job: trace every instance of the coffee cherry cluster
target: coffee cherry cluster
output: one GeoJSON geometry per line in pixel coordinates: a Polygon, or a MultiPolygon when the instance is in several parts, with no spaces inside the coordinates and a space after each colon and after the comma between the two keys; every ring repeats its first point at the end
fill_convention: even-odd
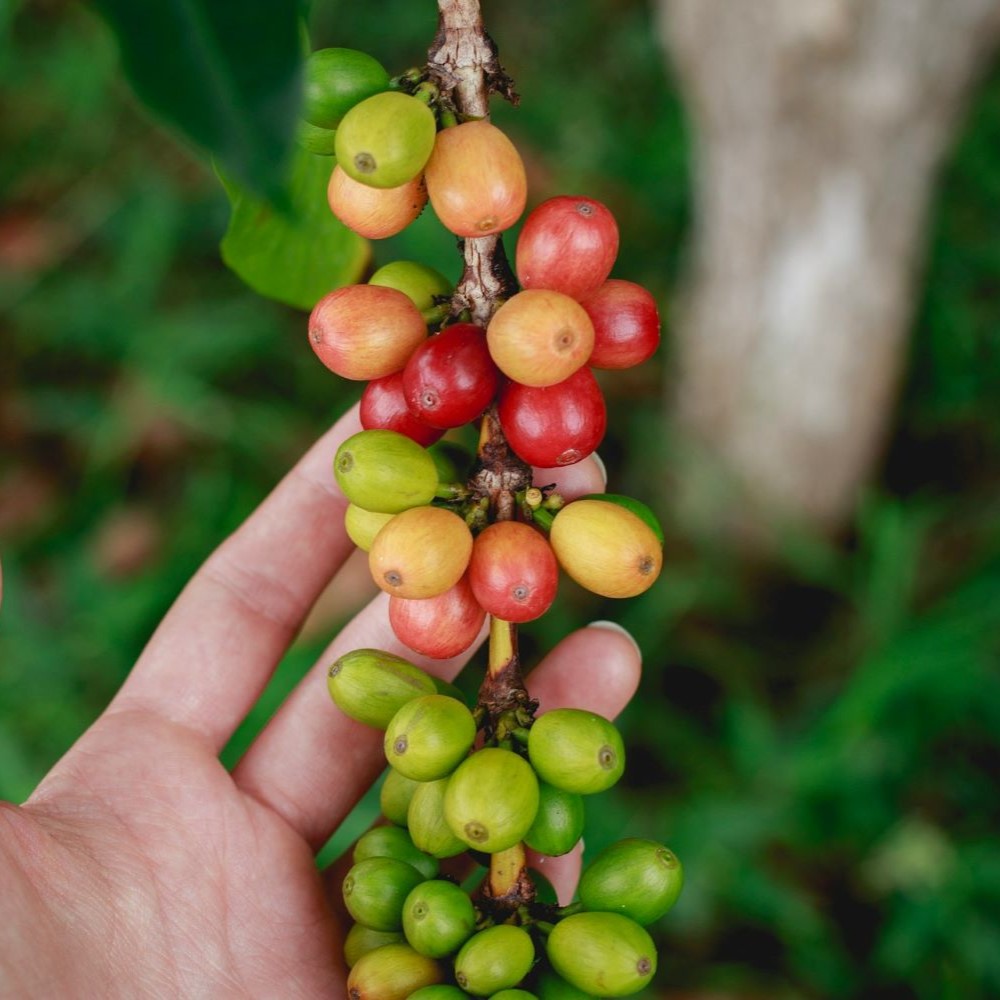
{"type": "Polygon", "coordinates": [[[623,774],[625,757],[621,736],[611,722],[593,713],[569,708],[501,720],[504,737],[472,753],[480,723],[455,690],[402,658],[375,649],[360,649],[339,658],[329,670],[329,690],[336,704],[353,719],[384,730],[384,751],[390,769],[379,796],[387,825],[373,827],[357,842],[343,886],[344,902],[354,922],[345,944],[351,998],[495,996],[508,989],[527,997],[627,996],[645,987],[656,971],[656,950],[644,926],[660,918],[677,900],[683,881],[681,864],[669,849],[653,841],[628,838],[610,846],[587,866],[580,881],[578,903],[560,908],[543,877],[534,873],[536,895],[531,902],[516,907],[503,922],[491,921],[477,894],[484,875],[476,863],[523,843],[542,854],[556,857],[571,851],[584,830],[583,796],[608,790],[623,774]],[[442,862],[468,853],[467,872],[456,866],[443,876],[442,862]]]}
{"type": "MultiPolygon", "coordinates": [[[[653,513],[639,500],[609,493],[566,499],[555,492],[546,470],[577,463],[593,453],[605,434],[607,409],[593,369],[622,369],[645,361],[658,347],[660,322],[652,295],[634,283],[609,277],[618,252],[618,225],[605,205],[586,197],[560,195],[541,204],[524,219],[508,289],[483,311],[431,267],[400,260],[379,269],[367,283],[338,288],[318,301],[309,319],[309,343],[325,366],[344,378],[366,382],[359,409],[363,430],[342,442],[333,471],[348,504],[344,527],[357,546],[368,552],[372,579],[389,596],[390,625],[403,646],[430,658],[455,657],[476,643],[490,617],[490,688],[470,710],[457,690],[386,650],[360,649],[339,658],[329,671],[329,692],[341,712],[383,732],[388,773],[380,795],[385,822],[359,839],[342,891],[353,921],[345,949],[351,1000],[401,1000],[477,996],[503,1000],[627,996],[645,987],[656,970],[656,950],[645,926],[663,916],[680,893],[683,869],[663,844],[630,838],[596,856],[582,875],[577,902],[561,907],[544,877],[528,869],[525,849],[556,857],[571,851],[583,834],[583,797],[605,791],[621,777],[625,758],[621,737],[609,719],[568,707],[537,714],[517,671],[515,625],[540,617],[554,601],[561,572],[604,597],[632,597],[651,587],[661,569],[663,536],[653,513]],[[479,422],[480,450],[473,456],[444,435],[479,422]],[[515,672],[498,682],[495,650],[504,648],[515,672]]],[[[528,195],[524,165],[513,143],[488,120],[464,120],[426,72],[410,71],[394,79],[369,55],[329,48],[309,57],[302,141],[312,151],[336,155],[327,196],[332,213],[357,233],[376,240],[398,232],[417,217],[429,200],[440,223],[463,241],[499,236],[522,216],[528,195]]]]}

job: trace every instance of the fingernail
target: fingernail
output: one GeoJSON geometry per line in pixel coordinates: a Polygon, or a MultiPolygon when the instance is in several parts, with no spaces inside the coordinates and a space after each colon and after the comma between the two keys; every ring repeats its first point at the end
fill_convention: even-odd
{"type": "Polygon", "coordinates": [[[616,622],[609,620],[599,620],[589,623],[588,627],[597,628],[601,628],[616,632],[624,636],[630,641],[641,661],[642,657],[642,652],[635,638],[622,626],[616,622]]]}
{"type": "Polygon", "coordinates": [[[606,488],[608,479],[606,466],[599,454],[595,451],[590,455],[599,469],[605,486],[606,488]]]}

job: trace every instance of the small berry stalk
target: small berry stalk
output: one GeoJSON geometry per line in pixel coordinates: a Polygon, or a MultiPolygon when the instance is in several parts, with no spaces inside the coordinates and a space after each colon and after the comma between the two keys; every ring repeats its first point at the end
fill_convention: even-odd
{"type": "Polygon", "coordinates": [[[572,851],[584,829],[583,797],[609,789],[624,772],[624,745],[611,721],[575,707],[538,713],[521,673],[517,627],[547,612],[562,573],[607,598],[635,596],[653,584],[662,564],[662,532],[645,504],[619,495],[561,496],[549,480],[594,452],[607,427],[603,396],[591,368],[627,368],[650,357],[659,342],[659,320],[651,295],[635,284],[609,277],[618,251],[618,225],[604,204],[582,196],[560,196],[538,205],[524,220],[512,271],[501,237],[527,207],[526,172],[514,144],[488,120],[491,93],[517,100],[481,19],[478,0],[439,0],[439,29],[426,66],[392,78],[369,57],[347,50],[319,50],[309,61],[306,119],[312,150],[337,152],[327,197],[332,211],[348,226],[375,240],[401,230],[430,202],[438,219],[459,238],[465,267],[456,287],[426,265],[398,260],[378,270],[368,283],[335,290],[318,302],[309,320],[309,342],[324,365],[343,377],[366,381],[360,412],[364,430],[343,443],[335,459],[335,479],[350,502],[344,523],[389,599],[389,622],[402,645],[432,659],[457,656],[473,644],[489,618],[489,661],[475,707],[467,707],[458,691],[388,650],[362,649],[343,656],[329,670],[329,691],[340,711],[383,732],[389,769],[380,796],[388,826],[375,828],[359,840],[342,893],[354,923],[345,946],[351,1000],[480,996],[624,996],[641,990],[655,974],[656,952],[646,928],[674,904],[682,884],[681,864],[663,844],[630,838],[612,846],[586,866],[575,903],[561,907],[546,879],[528,867],[528,849],[554,857],[572,851]],[[479,423],[479,445],[473,456],[443,435],[468,423],[479,423]],[[476,869],[468,880],[450,859],[461,857],[476,869]]]}

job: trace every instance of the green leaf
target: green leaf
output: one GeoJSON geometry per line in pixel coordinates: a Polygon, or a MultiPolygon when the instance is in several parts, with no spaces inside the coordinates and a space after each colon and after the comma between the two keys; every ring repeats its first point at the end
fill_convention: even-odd
{"type": "Polygon", "coordinates": [[[358,281],[370,259],[370,244],[337,221],[327,205],[326,190],[333,159],[298,150],[294,155],[291,174],[284,200],[288,208],[280,208],[242,189],[233,179],[220,174],[232,208],[229,226],[220,246],[224,262],[258,293],[301,309],[310,310],[321,297],[334,288],[358,281]]]}
{"type": "Polygon", "coordinates": [[[93,7],[107,20],[119,42],[123,67],[139,97],[156,113],[201,148],[212,154],[234,176],[259,193],[273,193],[280,185],[293,141],[302,95],[301,65],[302,53],[298,4],[271,0],[147,0],[92,0],[93,7]]]}

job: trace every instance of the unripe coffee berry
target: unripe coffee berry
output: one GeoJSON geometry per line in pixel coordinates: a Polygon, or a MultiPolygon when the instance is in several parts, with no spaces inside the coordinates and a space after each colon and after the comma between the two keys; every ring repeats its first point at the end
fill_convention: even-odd
{"type": "MultiPolygon", "coordinates": [[[[379,798],[382,815],[392,823],[401,826],[406,826],[409,807],[412,799],[421,783],[415,781],[390,768],[380,789],[379,798]]],[[[418,845],[420,850],[426,850],[418,845]]]]}
{"type": "Polygon", "coordinates": [[[430,781],[442,778],[451,773],[468,752],[476,736],[476,724],[469,709],[459,701],[443,695],[432,694],[414,699],[400,708],[387,727],[384,739],[385,756],[390,765],[404,775],[418,781],[430,781]]]}
{"type": "Polygon", "coordinates": [[[440,865],[437,859],[419,850],[414,844],[407,830],[399,826],[383,825],[374,827],[361,836],[357,842],[352,854],[352,860],[356,863],[371,857],[389,857],[406,862],[416,869],[427,879],[435,879],[440,871],[440,865]]]}
{"type": "Polygon", "coordinates": [[[456,884],[441,880],[432,880],[423,883],[412,890],[405,902],[403,910],[403,927],[408,943],[421,954],[436,958],[443,957],[457,950],[472,934],[475,928],[476,916],[472,901],[466,892],[456,884]]]}
{"type": "Polygon", "coordinates": [[[412,508],[425,506],[433,499],[438,485],[437,470],[433,459],[425,449],[404,435],[391,430],[373,429],[362,431],[345,440],[338,449],[334,461],[334,473],[338,486],[350,502],[368,511],[393,514],[412,508]]]}
{"type": "Polygon", "coordinates": [[[398,91],[388,91],[370,97],[356,105],[345,115],[337,130],[335,149],[338,163],[353,180],[378,188],[393,188],[406,184],[418,176],[424,168],[435,144],[436,124],[433,112],[419,99],[398,91]]]}
{"type": "Polygon", "coordinates": [[[389,513],[384,513],[368,511],[352,503],[345,509],[344,524],[347,535],[356,546],[364,551],[369,551],[375,537],[381,529],[394,515],[389,513]]]}
{"type": "Polygon", "coordinates": [[[582,794],[592,794],[606,790],[616,783],[624,771],[625,753],[621,736],[610,721],[595,713],[573,708],[562,708],[546,712],[536,718],[529,732],[528,751],[532,766],[542,780],[566,791],[582,794]]]}
{"type": "Polygon", "coordinates": [[[580,880],[579,889],[580,900],[586,909],[621,913],[644,926],[659,919],[675,904],[683,886],[683,868],[677,856],[665,846],[654,841],[630,838],[615,843],[604,849],[588,866],[580,880]]]}
{"type": "Polygon", "coordinates": [[[336,129],[349,110],[363,100],[387,89],[389,85],[389,74],[378,61],[366,53],[354,49],[331,47],[312,52],[304,63],[304,97],[303,118],[312,125],[326,129],[336,129]]]}
{"type": "Polygon", "coordinates": [[[461,948],[454,963],[456,981],[464,989],[477,996],[488,996],[500,990],[517,985],[528,973],[535,959],[534,945],[528,932],[522,927],[503,924],[487,928],[471,937],[461,948]]]}
{"type": "Polygon", "coordinates": [[[348,910],[354,920],[376,930],[387,931],[402,929],[402,909],[406,898],[412,890],[425,879],[424,875],[408,864],[395,858],[375,857],[358,862],[348,871],[342,886],[343,899],[348,910]]]}
{"type": "Polygon", "coordinates": [[[408,702],[422,695],[430,695],[436,692],[434,681],[424,671],[400,657],[381,650],[365,648],[349,652],[338,658],[329,668],[327,682],[330,695],[339,708],[351,718],[378,729],[384,729],[400,709],[408,702]]]}
{"type": "Polygon", "coordinates": [[[346,965],[350,968],[365,954],[387,944],[400,943],[405,943],[405,935],[400,931],[377,931],[355,922],[351,927],[346,936],[344,946],[344,956],[346,965]]]}
{"type": "Polygon", "coordinates": [[[444,800],[449,778],[419,783],[410,801],[406,820],[411,837],[420,850],[440,859],[452,857],[464,853],[468,845],[454,834],[444,815],[444,800]]]}
{"type": "Polygon", "coordinates": [[[569,852],[576,845],[583,833],[585,816],[583,800],[579,794],[563,790],[541,780],[539,784],[540,797],[538,811],[531,827],[524,836],[524,841],[531,849],[548,856],[560,856],[569,852]]]}
{"type": "Polygon", "coordinates": [[[539,800],[538,781],[534,771],[527,761],[511,751],[499,748],[484,748],[466,758],[449,779],[444,798],[445,817],[453,832],[471,848],[490,854],[507,849],[522,840],[535,818],[539,800]]]}
{"type": "Polygon", "coordinates": [[[546,943],[547,955],[555,971],[573,985],[589,994],[610,997],[626,996],[637,992],[649,983],[656,971],[657,955],[652,939],[642,927],[625,917],[611,913],[577,913],[558,921],[546,943]]]}

